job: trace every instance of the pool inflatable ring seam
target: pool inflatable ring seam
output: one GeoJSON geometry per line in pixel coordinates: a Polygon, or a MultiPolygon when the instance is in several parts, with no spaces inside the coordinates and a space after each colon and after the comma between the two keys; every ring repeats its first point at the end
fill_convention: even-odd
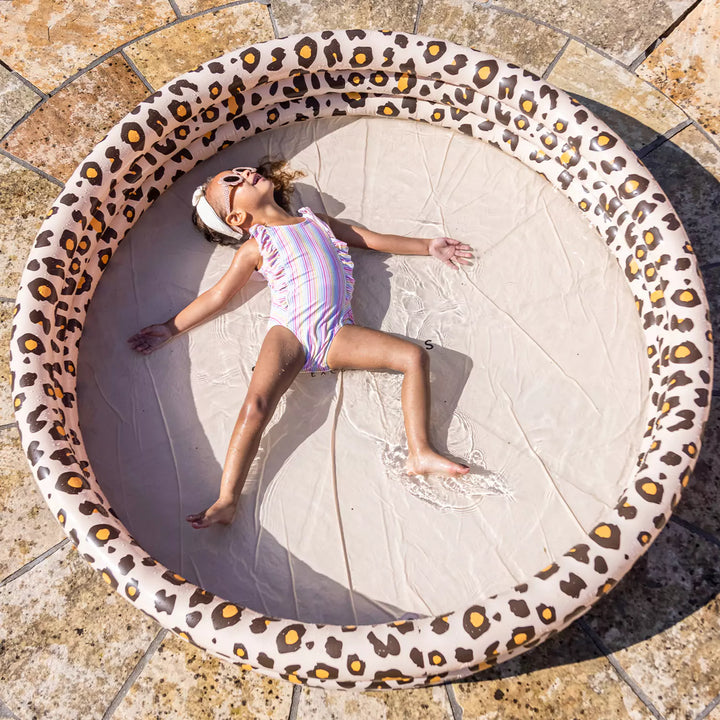
{"type": "Polygon", "coordinates": [[[73,173],[39,232],[21,281],[11,342],[13,401],[23,444],[40,489],[56,517],[84,558],[127,600],[178,635],[220,657],[267,674],[314,685],[367,688],[412,687],[465,676],[524,651],[555,634],[610,590],[657,536],[680,498],[699,452],[702,427],[707,418],[712,377],[712,347],[707,305],[695,255],[670,204],[644,166],[610,129],[562,91],[538,77],[491,56],[440,40],[401,33],[351,30],[304,34],[241,48],[177,78],[144,101],[115,126],[73,173]],[[87,305],[118,243],[142,213],[172,182],[202,160],[243,137],[288,123],[336,114],[415,118],[453,128],[488,141],[537,170],[576,204],[605,240],[631,286],[647,340],[649,372],[648,426],[635,474],[605,520],[588,529],[587,538],[522,584],[465,608],[435,617],[365,626],[325,626],[263,616],[196,587],[143,552],[114,514],[91,471],[79,431],[75,390],[77,359],[87,305]]]}

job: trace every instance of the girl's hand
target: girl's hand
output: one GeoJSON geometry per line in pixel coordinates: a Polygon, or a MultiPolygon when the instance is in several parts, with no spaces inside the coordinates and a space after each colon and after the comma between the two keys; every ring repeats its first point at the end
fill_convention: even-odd
{"type": "Polygon", "coordinates": [[[155,324],[144,328],[127,340],[128,343],[132,349],[139,353],[147,355],[151,353],[169,340],[172,336],[171,331],[163,324],[155,324]]]}
{"type": "Polygon", "coordinates": [[[428,248],[428,254],[436,258],[445,264],[456,270],[458,269],[457,263],[465,265],[473,264],[467,258],[474,258],[470,246],[448,237],[441,237],[430,240],[428,248]]]}

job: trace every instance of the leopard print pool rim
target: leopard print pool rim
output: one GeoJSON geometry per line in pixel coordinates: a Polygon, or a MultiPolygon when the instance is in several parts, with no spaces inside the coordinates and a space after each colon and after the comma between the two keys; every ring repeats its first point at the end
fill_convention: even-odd
{"type": "Polygon", "coordinates": [[[559,632],[614,587],[662,530],[687,484],[699,452],[712,386],[712,339],[708,307],[696,257],[672,206],[643,164],[611,129],[567,94],[529,72],[490,55],[440,40],[405,33],[349,30],[297,35],[241,48],[182,75],[142,102],[112,129],[77,168],[47,215],[28,259],[17,300],[11,338],[12,397],[23,445],[41,493],[80,554],[122,597],[184,639],[229,662],[294,682],[327,687],[372,689],[422,686],[464,677],[526,651],[559,632]],[[227,146],[266,129],[333,115],[364,115],[407,118],[448,127],[490,143],[534,169],[568,197],[605,240],[630,285],[645,336],[650,380],[647,425],[634,472],[612,510],[585,538],[523,584],[439,616],[365,626],[329,626],[263,616],[197,587],[150,557],[119,522],[92,473],[80,435],[75,391],[78,351],[88,304],[117,246],[144,210],[181,175],[227,146]]]}

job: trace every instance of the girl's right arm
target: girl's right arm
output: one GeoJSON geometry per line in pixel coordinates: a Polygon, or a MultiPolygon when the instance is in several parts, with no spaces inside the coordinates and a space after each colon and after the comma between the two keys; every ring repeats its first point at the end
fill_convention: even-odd
{"type": "Polygon", "coordinates": [[[204,292],[177,314],[164,323],[147,326],[127,340],[132,349],[143,354],[149,354],[173,337],[199,324],[223,308],[229,301],[247,282],[261,260],[259,249],[256,241],[252,237],[238,249],[228,270],[216,284],[204,292]]]}

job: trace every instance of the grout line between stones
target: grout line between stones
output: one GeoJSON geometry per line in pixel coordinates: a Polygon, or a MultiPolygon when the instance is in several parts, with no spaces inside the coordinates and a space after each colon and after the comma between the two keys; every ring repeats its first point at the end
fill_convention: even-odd
{"type": "Polygon", "coordinates": [[[697,120],[693,119],[692,122],[693,126],[704,135],[707,140],[711,142],[714,147],[720,152],[720,144],[717,139],[712,136],[697,120]]]}
{"type": "Polygon", "coordinates": [[[288,720],[297,720],[301,689],[299,685],[293,685],[291,700],[291,704],[289,713],[288,720]]]}
{"type": "Polygon", "coordinates": [[[713,534],[705,530],[686,520],[674,513],[670,518],[670,521],[679,525],[688,531],[702,538],[708,542],[717,546],[720,547],[720,539],[713,534]]]}
{"type": "Polygon", "coordinates": [[[691,119],[687,117],[687,119],[670,129],[664,133],[659,135],[647,145],[640,149],[636,154],[640,160],[664,144],[674,136],[689,126],[693,124],[691,119]]]}
{"type": "Polygon", "coordinates": [[[45,96],[41,99],[29,110],[10,127],[0,138],[0,143],[5,141],[10,135],[15,130],[40,106],[47,100],[47,96],[45,96]]]}
{"type": "Polygon", "coordinates": [[[123,48],[119,53],[143,83],[148,90],[152,93],[154,93],[155,89],[150,83],[144,75],[139,69],[134,62],[126,53],[123,48]]]}
{"type": "Polygon", "coordinates": [[[0,431],[3,431],[8,429],[13,428],[17,429],[18,425],[17,426],[17,422],[13,422],[1,425],[0,426],[0,431]]]}
{"type": "Polygon", "coordinates": [[[177,18],[179,19],[182,17],[182,13],[176,3],[175,0],[168,0],[169,3],[175,13],[177,18]]]}
{"type": "Polygon", "coordinates": [[[2,142],[20,125],[24,122],[27,118],[38,106],[42,104],[48,99],[48,95],[38,88],[30,81],[25,78],[19,73],[8,66],[0,60],[0,65],[1,65],[11,72],[12,76],[19,80],[32,91],[39,96],[38,102],[11,126],[0,138],[0,142],[2,142]]]}
{"type": "Polygon", "coordinates": [[[7,720],[20,720],[5,703],[0,699],[0,719],[7,720]]]}
{"type": "Polygon", "coordinates": [[[108,720],[114,713],[132,686],[149,662],[169,631],[165,628],[161,628],[151,642],[149,646],[115,696],[102,717],[102,720],[108,720]]]}
{"type": "Polygon", "coordinates": [[[274,34],[276,39],[278,39],[281,37],[273,9],[270,3],[267,6],[270,19],[274,34]]]}
{"type": "Polygon", "coordinates": [[[603,654],[620,677],[630,688],[657,720],[665,720],[664,716],[659,712],[650,699],[639,686],[628,674],[610,651],[604,644],[602,640],[587,622],[585,618],[581,618],[577,620],[578,625],[603,654]]]}
{"type": "Polygon", "coordinates": [[[447,695],[451,708],[453,720],[463,720],[463,710],[458,702],[455,693],[453,683],[446,683],[445,686],[447,695]]]}
{"type": "Polygon", "coordinates": [[[42,91],[29,80],[23,76],[17,71],[13,69],[1,60],[0,61],[0,65],[10,72],[15,78],[19,80],[30,89],[44,99],[47,99],[47,94],[42,91]]]}
{"type": "Polygon", "coordinates": [[[715,699],[710,702],[706,707],[694,720],[703,720],[708,717],[711,711],[720,704],[720,694],[715,699]]]}
{"type": "Polygon", "coordinates": [[[47,550],[39,556],[27,563],[4,579],[0,580],[0,588],[1,588],[17,579],[32,569],[71,541],[67,537],[61,541],[47,550]]]}
{"type": "Polygon", "coordinates": [[[636,58],[627,66],[628,70],[634,72],[649,56],[687,17],[703,0],[695,0],[695,2],[691,5],[667,28],[636,58]]]}
{"type": "Polygon", "coordinates": [[[542,79],[547,79],[565,52],[568,47],[570,43],[570,39],[568,39],[550,63],[542,75],[542,79]]]}
{"type": "Polygon", "coordinates": [[[418,4],[413,31],[413,34],[417,34],[419,26],[420,18],[423,6],[423,0],[418,0],[418,4]]]}
{"type": "Polygon", "coordinates": [[[712,262],[706,264],[700,265],[700,269],[701,273],[715,269],[720,266],[720,262],[712,262]]]}
{"type": "Polygon", "coordinates": [[[46,172],[24,160],[16,156],[2,148],[0,148],[0,155],[4,156],[13,161],[19,164],[25,168],[38,174],[47,180],[63,188],[66,184],[46,172]]]}
{"type": "Polygon", "coordinates": [[[0,297],[0,302],[5,302],[12,303],[16,302],[16,298],[6,297],[2,296],[4,297],[0,297]]]}

